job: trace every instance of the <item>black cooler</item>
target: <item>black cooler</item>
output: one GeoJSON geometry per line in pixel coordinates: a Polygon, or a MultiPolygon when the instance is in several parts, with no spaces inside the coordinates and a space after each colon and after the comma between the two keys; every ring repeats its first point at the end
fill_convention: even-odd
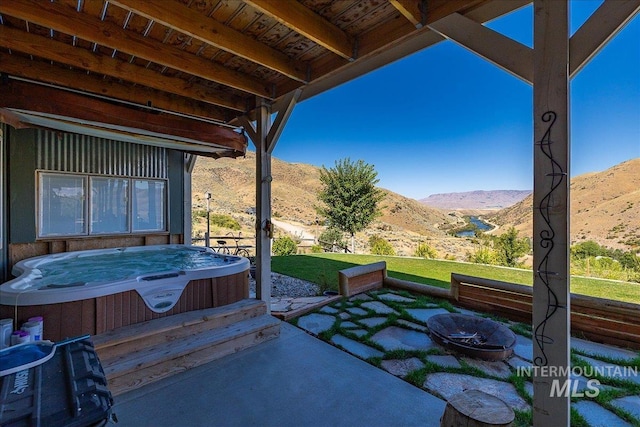
{"type": "Polygon", "coordinates": [[[105,375],[92,343],[88,337],[83,337],[57,346],[55,354],[51,359],[40,365],[5,376],[0,377],[0,426],[5,427],[23,426],[36,427],[55,427],[59,426],[72,427],[95,426],[106,424],[112,417],[111,410],[114,401],[107,387],[105,375]]]}

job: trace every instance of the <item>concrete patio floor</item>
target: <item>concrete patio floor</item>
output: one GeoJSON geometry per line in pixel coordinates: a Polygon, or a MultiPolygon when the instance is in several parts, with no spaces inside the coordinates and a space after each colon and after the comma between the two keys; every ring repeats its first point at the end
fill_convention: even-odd
{"type": "Polygon", "coordinates": [[[280,337],[256,347],[234,354],[116,397],[114,411],[119,421],[118,426],[190,426],[363,426],[439,426],[446,402],[394,376],[324,342],[291,325],[282,322],[280,337]]]}

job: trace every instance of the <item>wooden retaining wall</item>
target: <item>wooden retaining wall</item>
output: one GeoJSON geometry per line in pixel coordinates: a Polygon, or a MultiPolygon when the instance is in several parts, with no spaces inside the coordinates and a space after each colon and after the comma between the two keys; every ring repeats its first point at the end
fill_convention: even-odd
{"type": "MultiPolygon", "coordinates": [[[[503,317],[528,324],[532,322],[533,287],[452,273],[450,290],[387,277],[386,262],[379,262],[372,264],[354,267],[339,272],[340,293],[345,297],[383,287],[396,288],[449,300],[455,305],[470,309],[503,317]]],[[[640,305],[636,304],[576,294],[571,294],[571,331],[592,341],[640,350],[640,305]]]]}
{"type": "MultiPolygon", "coordinates": [[[[576,294],[571,294],[570,304],[571,314],[571,332],[593,341],[636,349],[640,349],[640,305],[636,304],[576,294]]],[[[531,286],[520,285],[451,273],[451,298],[453,303],[467,308],[490,313],[530,324],[532,317],[532,310],[533,290],[531,286]]]]}

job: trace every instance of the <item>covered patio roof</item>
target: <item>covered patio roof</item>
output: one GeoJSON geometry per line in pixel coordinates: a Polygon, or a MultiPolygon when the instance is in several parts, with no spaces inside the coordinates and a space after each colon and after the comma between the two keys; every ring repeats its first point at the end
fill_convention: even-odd
{"type": "MultiPolygon", "coordinates": [[[[478,23],[484,23],[526,5],[527,0],[383,0],[314,0],[275,2],[263,0],[162,1],[115,0],[105,1],[57,0],[53,2],[23,0],[0,4],[0,71],[4,76],[0,89],[2,95],[17,79],[30,83],[20,89],[25,100],[32,100],[31,110],[38,111],[42,102],[34,97],[37,85],[46,84],[109,104],[166,117],[176,116],[209,123],[240,125],[238,118],[252,114],[263,100],[273,104],[300,88],[299,102],[445,39],[427,25],[455,13],[478,23]]],[[[69,117],[80,116],[82,107],[64,113],[69,117]]],[[[11,103],[3,101],[3,107],[12,107],[11,103]]]]}

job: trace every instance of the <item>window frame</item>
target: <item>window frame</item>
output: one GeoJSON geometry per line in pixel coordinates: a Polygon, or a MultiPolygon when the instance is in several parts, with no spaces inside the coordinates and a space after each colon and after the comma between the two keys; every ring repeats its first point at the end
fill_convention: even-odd
{"type": "Polygon", "coordinates": [[[169,223],[169,180],[165,178],[151,178],[131,176],[78,173],[74,173],[46,170],[36,170],[36,235],[38,240],[47,240],[65,238],[78,238],[133,235],[163,233],[168,233],[169,223]],[[42,235],[42,223],[44,214],[43,203],[44,188],[42,179],[47,176],[60,176],[70,178],[78,178],[83,180],[85,188],[83,216],[86,226],[82,233],[42,235]],[[117,232],[92,232],[92,183],[94,178],[103,179],[127,180],[126,202],[127,224],[127,231],[117,232]],[[163,229],[150,229],[134,231],[133,216],[133,194],[135,181],[163,182],[162,199],[162,209],[163,229]]]}

